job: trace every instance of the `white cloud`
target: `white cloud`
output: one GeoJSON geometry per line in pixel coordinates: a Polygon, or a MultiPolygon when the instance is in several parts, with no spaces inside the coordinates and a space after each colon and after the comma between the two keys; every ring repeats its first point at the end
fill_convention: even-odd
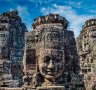
{"type": "Polygon", "coordinates": [[[28,0],[31,2],[40,2],[45,3],[56,2],[62,2],[62,0],[28,0]]]}
{"type": "Polygon", "coordinates": [[[77,8],[83,7],[82,6],[82,2],[79,1],[79,2],[67,1],[66,2],[68,5],[73,6],[77,8]]]}
{"type": "Polygon", "coordinates": [[[32,29],[31,30],[31,25],[32,21],[31,20],[31,16],[29,12],[27,7],[25,6],[17,6],[17,11],[18,9],[19,14],[21,17],[23,21],[26,25],[28,30],[31,31],[32,29]]]}
{"type": "Polygon", "coordinates": [[[28,11],[28,8],[24,6],[17,6],[17,10],[18,10],[20,16],[22,16],[22,18],[26,21],[30,18],[27,18],[31,16],[30,15],[28,11]]]}
{"type": "Polygon", "coordinates": [[[37,8],[39,6],[37,5],[42,5],[43,1],[42,3],[42,0],[28,0],[33,3],[34,3],[37,8]]]}
{"type": "MultiPolygon", "coordinates": [[[[17,9],[22,20],[22,23],[23,21],[26,25],[28,30],[31,31],[32,30],[31,27],[32,20],[30,19],[31,17],[30,13],[28,12],[28,8],[25,6],[17,6],[16,9],[16,11],[17,9]]],[[[13,11],[15,9],[11,8],[10,7],[9,11],[13,11]]]]}
{"type": "Polygon", "coordinates": [[[96,14],[96,10],[90,10],[91,13],[96,14]]]}
{"type": "Polygon", "coordinates": [[[9,11],[13,11],[15,9],[11,8],[10,7],[9,11]]]}
{"type": "Polygon", "coordinates": [[[78,15],[74,9],[72,7],[68,6],[60,6],[56,4],[53,4],[52,7],[48,7],[48,8],[43,7],[41,8],[41,12],[45,15],[51,13],[56,14],[60,14],[60,15],[65,17],[69,22],[70,26],[68,27],[73,31],[74,31],[76,37],[79,35],[80,31],[82,28],[82,26],[87,19],[95,17],[92,15],[78,15]]]}

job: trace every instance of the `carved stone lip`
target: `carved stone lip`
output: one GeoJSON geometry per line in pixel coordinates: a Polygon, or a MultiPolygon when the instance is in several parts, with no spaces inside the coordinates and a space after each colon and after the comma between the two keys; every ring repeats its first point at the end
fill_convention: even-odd
{"type": "Polygon", "coordinates": [[[54,76],[54,74],[50,74],[52,73],[46,75],[54,76]]]}
{"type": "Polygon", "coordinates": [[[47,70],[47,72],[54,72],[56,70],[47,70]]]}
{"type": "Polygon", "coordinates": [[[55,71],[51,70],[53,71],[49,70],[45,72],[52,73],[57,72],[55,71]]]}
{"type": "Polygon", "coordinates": [[[53,75],[57,72],[51,71],[47,71],[47,74],[52,76],[53,75]]]}

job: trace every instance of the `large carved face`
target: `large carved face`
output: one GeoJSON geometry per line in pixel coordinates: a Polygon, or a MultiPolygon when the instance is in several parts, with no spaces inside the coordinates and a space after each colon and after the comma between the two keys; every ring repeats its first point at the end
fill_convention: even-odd
{"type": "Polygon", "coordinates": [[[39,70],[41,74],[42,75],[46,78],[48,79],[57,78],[62,75],[64,68],[64,56],[63,51],[54,49],[42,49],[44,50],[41,49],[39,53],[39,61],[38,59],[39,70]]]}

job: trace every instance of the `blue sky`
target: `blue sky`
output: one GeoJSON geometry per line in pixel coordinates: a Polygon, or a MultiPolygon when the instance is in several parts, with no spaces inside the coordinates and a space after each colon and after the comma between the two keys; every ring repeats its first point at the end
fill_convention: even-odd
{"type": "Polygon", "coordinates": [[[40,16],[45,15],[51,13],[53,13],[60,14],[60,15],[65,17],[69,22],[69,29],[73,31],[74,31],[75,35],[76,38],[79,34],[81,29],[82,29],[82,25],[83,25],[85,21],[91,18],[96,18],[96,0],[0,0],[0,14],[3,14],[1,13],[14,10],[18,10],[19,11],[19,15],[20,15],[23,21],[26,25],[28,30],[31,31],[32,29],[31,30],[31,25],[34,21],[34,19],[40,16]]]}

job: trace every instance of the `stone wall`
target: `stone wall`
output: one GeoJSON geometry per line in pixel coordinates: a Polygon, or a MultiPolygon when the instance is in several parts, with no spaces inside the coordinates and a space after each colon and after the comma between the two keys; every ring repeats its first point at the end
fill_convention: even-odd
{"type": "MultiPolygon", "coordinates": [[[[13,81],[14,82],[13,80],[17,80],[20,81],[18,80],[22,79],[23,72],[22,71],[23,67],[22,63],[23,53],[24,42],[25,44],[24,39],[25,41],[24,37],[24,33],[27,31],[25,26],[24,23],[22,23],[21,19],[18,14],[18,11],[13,11],[9,12],[6,12],[0,15],[0,68],[1,66],[0,71],[3,71],[1,72],[0,72],[1,76],[0,74],[1,78],[0,76],[1,80],[0,79],[1,83],[1,87],[3,84],[9,86],[7,87],[12,87],[12,82],[14,85],[13,81]]],[[[20,84],[18,81],[18,85],[20,84]]]]}
{"type": "Polygon", "coordinates": [[[81,72],[84,76],[85,83],[86,87],[87,90],[92,90],[92,88],[96,80],[96,69],[95,71],[96,67],[95,69],[96,65],[96,58],[95,60],[96,56],[96,46],[95,48],[96,42],[95,44],[96,40],[96,19],[90,19],[86,21],[78,38],[77,39],[77,44],[78,52],[80,59],[80,65],[81,69],[80,74],[81,72]]]}

